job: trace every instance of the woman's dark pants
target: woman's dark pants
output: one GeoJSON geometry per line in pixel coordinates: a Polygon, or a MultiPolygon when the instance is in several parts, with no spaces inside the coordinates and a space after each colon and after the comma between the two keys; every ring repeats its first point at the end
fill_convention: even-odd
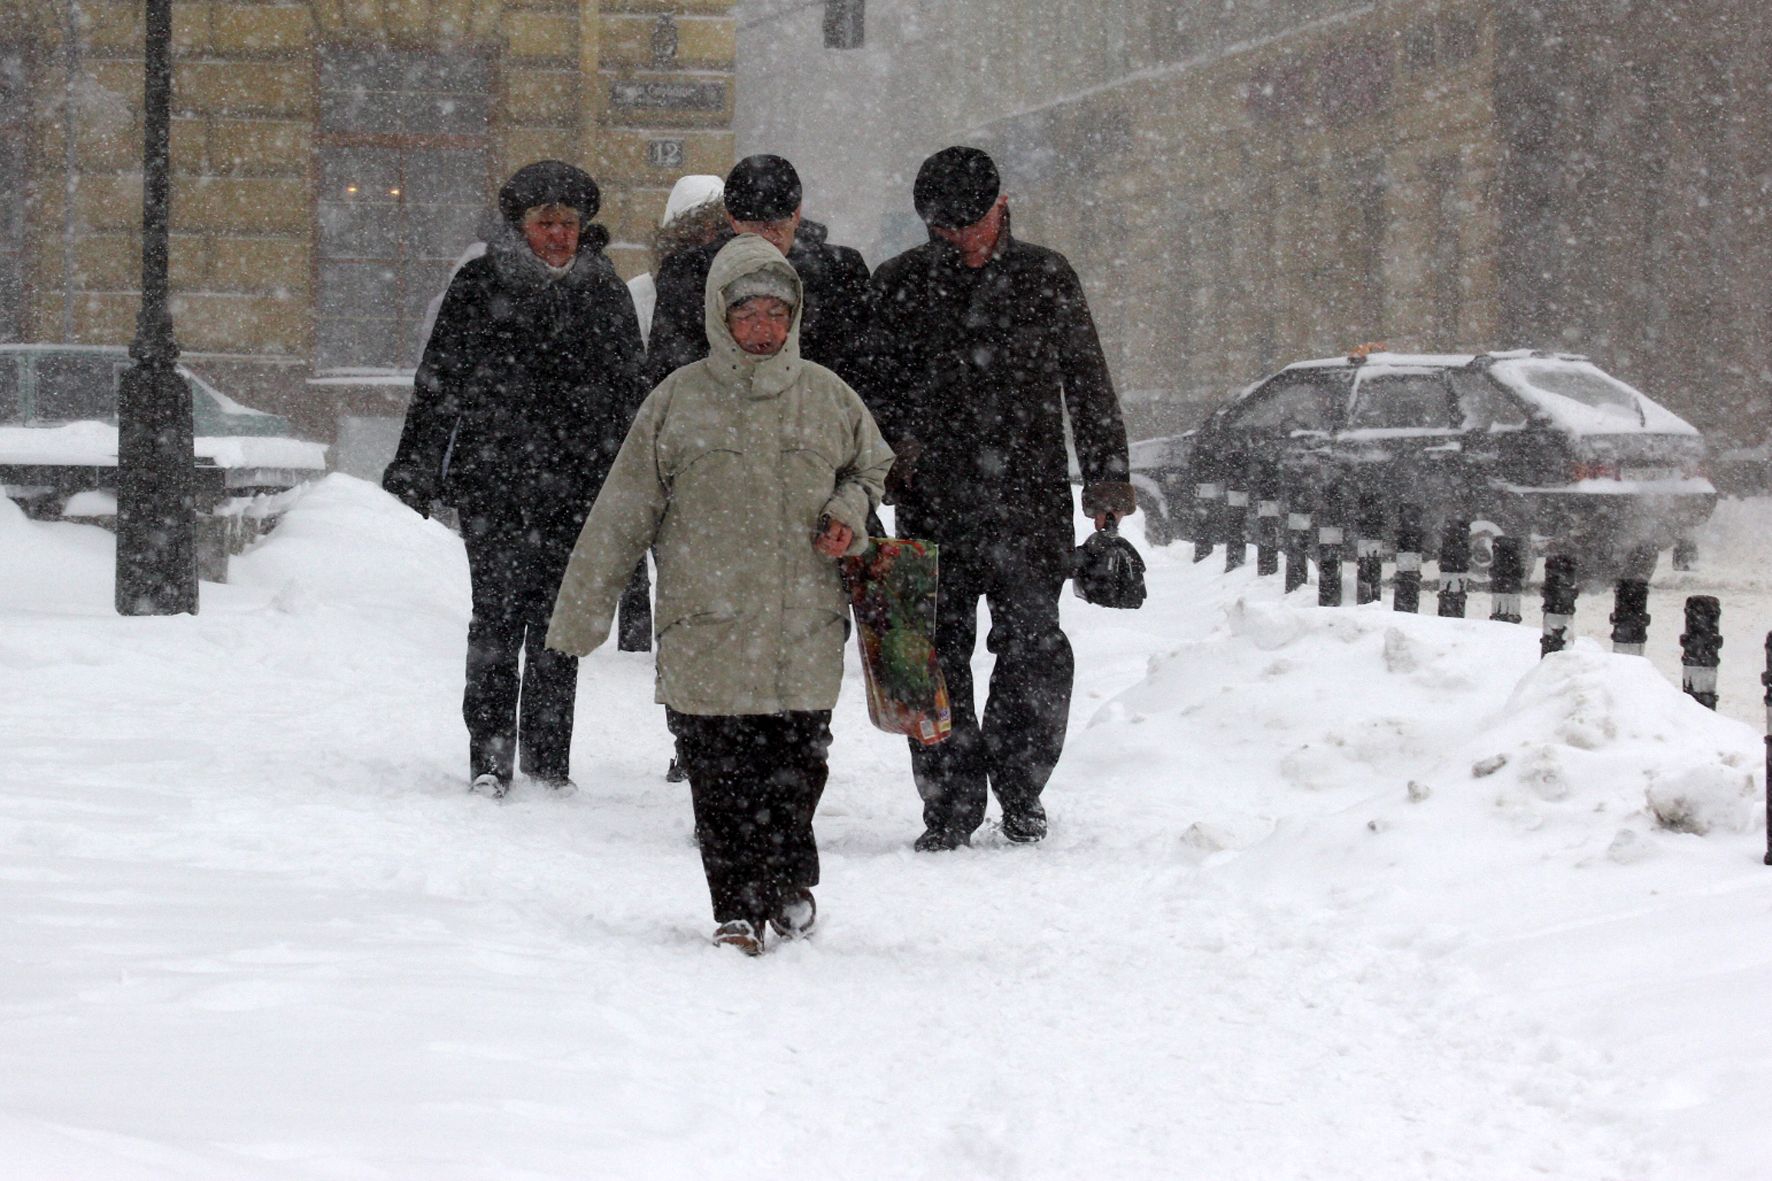
{"type": "Polygon", "coordinates": [[[819,882],[819,863],[812,821],[827,779],[830,711],[791,712],[769,715],[702,716],[667,710],[667,724],[675,737],[677,758],[689,777],[697,837],[717,923],[744,918],[759,929],[776,912],[782,894],[798,886],[811,887],[819,882]]]}

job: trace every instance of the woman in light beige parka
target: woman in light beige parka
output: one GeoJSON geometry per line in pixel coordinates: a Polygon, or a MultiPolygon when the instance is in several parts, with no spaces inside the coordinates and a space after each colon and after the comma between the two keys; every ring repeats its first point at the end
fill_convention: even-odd
{"type": "Polygon", "coordinates": [[[818,863],[811,822],[825,779],[830,717],[841,683],[848,606],[835,558],[865,551],[867,514],[877,505],[892,455],[858,395],[831,371],[799,357],[801,282],[782,254],[761,237],[741,234],[720,250],[711,267],[704,304],[710,354],[668,376],[643,403],[575,547],[559,592],[547,637],[547,646],[583,657],[606,640],[621,591],[640,557],[651,547],[657,566],[657,700],[664,704],[694,801],[696,829],[719,927],[715,939],[754,954],[761,952],[765,923],[784,936],[803,935],[813,922],[818,863]]]}

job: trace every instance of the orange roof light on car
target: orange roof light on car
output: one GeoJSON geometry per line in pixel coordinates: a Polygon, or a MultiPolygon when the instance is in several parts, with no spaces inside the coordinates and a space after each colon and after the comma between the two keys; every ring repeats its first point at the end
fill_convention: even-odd
{"type": "Polygon", "coordinates": [[[1363,364],[1371,353],[1383,351],[1387,348],[1387,343],[1380,341],[1360,343],[1347,353],[1347,359],[1352,364],[1363,364]]]}

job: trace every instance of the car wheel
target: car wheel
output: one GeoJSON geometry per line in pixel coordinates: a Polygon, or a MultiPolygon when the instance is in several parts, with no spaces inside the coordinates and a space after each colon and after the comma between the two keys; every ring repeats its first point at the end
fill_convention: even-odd
{"type": "Polygon", "coordinates": [[[1470,569],[1472,573],[1485,576],[1491,571],[1494,561],[1496,539],[1503,536],[1526,538],[1527,544],[1523,558],[1529,578],[1534,555],[1530,542],[1531,534],[1520,522],[1509,519],[1499,521],[1490,519],[1475,519],[1470,522],[1470,569]]]}
{"type": "Polygon", "coordinates": [[[1580,535],[1572,539],[1565,550],[1576,559],[1577,578],[1583,587],[1598,590],[1608,588],[1627,578],[1646,582],[1651,579],[1659,561],[1660,553],[1651,544],[1631,546],[1608,533],[1580,535]]]}

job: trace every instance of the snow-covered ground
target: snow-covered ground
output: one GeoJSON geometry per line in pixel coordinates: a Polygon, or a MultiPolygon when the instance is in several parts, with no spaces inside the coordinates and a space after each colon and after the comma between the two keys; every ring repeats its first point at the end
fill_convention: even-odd
{"type": "MultiPolygon", "coordinates": [[[[459,542],[365,483],[334,475],[315,487],[190,618],[122,619],[111,613],[111,538],[86,526],[32,523],[0,499],[0,1172],[18,1178],[1150,1177],[1251,1178],[1749,1178],[1763,1174],[1762,1111],[1772,1096],[1771,868],[1761,866],[1763,761],[1753,636],[1726,648],[1723,713],[1687,701],[1652,661],[1613,655],[1592,639],[1541,663],[1536,627],[1397,616],[1386,607],[1316,609],[1313,590],[1282,600],[1277,581],[1190,563],[1185,545],[1149,552],[1151,600],[1137,613],[1064,603],[1080,664],[1070,743],[1047,797],[1054,833],[1043,845],[913,855],[919,812],[902,744],[869,729],[852,667],[819,826],[825,866],[819,935],[754,961],[713,947],[685,790],[661,778],[670,750],[646,655],[598,652],[582,668],[572,799],[522,783],[503,806],[467,794],[459,698],[467,587],[459,542]]],[[[1732,502],[1707,540],[1706,576],[1764,615],[1772,502],[1732,502]]],[[[1658,605],[1655,642],[1674,645],[1679,623],[1658,605]]],[[[1584,600],[1584,630],[1604,632],[1604,609],[1584,600]]]]}

